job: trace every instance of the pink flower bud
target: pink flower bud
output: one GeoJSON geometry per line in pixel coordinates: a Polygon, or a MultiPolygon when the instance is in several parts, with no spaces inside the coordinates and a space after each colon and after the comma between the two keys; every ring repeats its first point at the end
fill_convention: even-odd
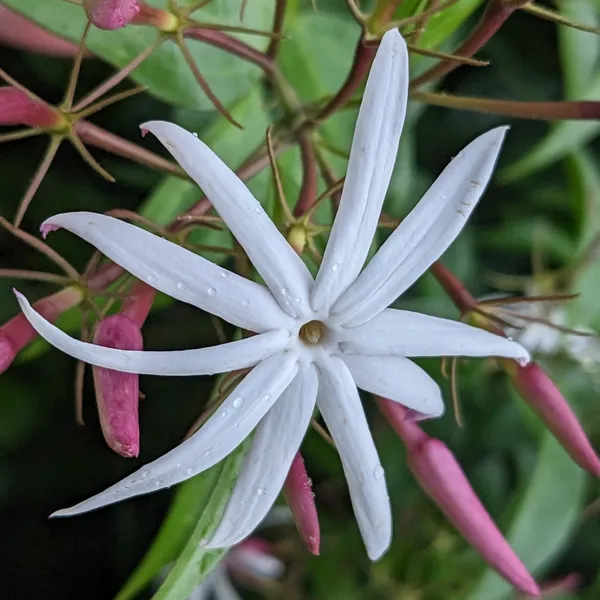
{"type": "Polygon", "coordinates": [[[0,5],[0,44],[26,51],[57,57],[70,57],[75,55],[77,51],[77,45],[67,41],[47,31],[19,14],[5,7],[0,5]]]}
{"type": "Polygon", "coordinates": [[[318,517],[312,490],[312,483],[307,474],[302,456],[298,451],[293,461],[284,486],[284,494],[293,516],[302,539],[311,554],[319,556],[320,542],[320,531],[318,517]]]}
{"type": "MultiPolygon", "coordinates": [[[[20,351],[37,337],[37,333],[23,314],[19,314],[0,327],[0,374],[4,372],[12,363],[20,351]]],[[[82,290],[75,287],[68,287],[33,304],[34,309],[48,320],[54,322],[59,316],[80,303],[83,298],[82,290]]]]}
{"type": "MultiPolygon", "coordinates": [[[[139,376],[110,369],[92,367],[99,415],[103,433],[108,446],[123,457],[137,457],[139,453],[139,428],[138,415],[139,393],[139,376]]],[[[97,345],[124,350],[143,350],[143,340],[141,330],[128,316],[117,314],[103,319],[97,326],[93,340],[97,345]]]]}
{"type": "Polygon", "coordinates": [[[14,87],[7,86],[5,87],[0,87],[0,125],[25,125],[35,128],[42,128],[53,129],[59,127],[63,121],[62,116],[54,109],[40,100],[30,96],[22,90],[14,87]]]}
{"type": "Polygon", "coordinates": [[[406,418],[406,409],[395,402],[380,398],[379,407],[405,443],[408,451],[408,465],[420,485],[466,539],[492,567],[518,590],[527,595],[536,597],[540,595],[539,587],[498,529],[478,498],[453,454],[444,443],[425,434],[414,421],[406,418]]]}
{"type": "Polygon", "coordinates": [[[576,416],[561,392],[540,366],[534,363],[522,367],[508,361],[505,365],[514,382],[516,389],[538,415],[577,464],[595,476],[600,477],[600,461],[576,416]]]}
{"type": "Polygon", "coordinates": [[[113,30],[123,28],[131,22],[140,10],[140,5],[138,0],[83,0],[83,7],[91,23],[100,29],[107,30],[113,30]]]}

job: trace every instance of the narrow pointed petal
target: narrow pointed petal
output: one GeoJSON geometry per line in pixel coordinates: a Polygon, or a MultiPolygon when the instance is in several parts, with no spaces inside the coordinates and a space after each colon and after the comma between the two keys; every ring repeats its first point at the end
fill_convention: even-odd
{"type": "Polygon", "coordinates": [[[263,359],[283,349],[289,341],[289,332],[285,330],[276,330],[237,341],[206,348],[177,351],[130,351],[104,347],[81,341],[71,337],[45,319],[33,309],[23,295],[15,291],[22,311],[32,325],[42,337],[57,348],[75,358],[96,366],[128,373],[177,376],[205,375],[225,372],[253,366],[263,359]]]}
{"type": "Polygon", "coordinates": [[[288,243],[245,185],[229,167],[201,141],[189,132],[174,124],[162,121],[153,121],[142,124],[141,128],[154,134],[204,192],[243,248],[284,311],[292,316],[309,314],[309,295],[313,284],[312,277],[305,264],[288,243]]]}
{"type": "Polygon", "coordinates": [[[396,29],[387,32],[383,37],[372,66],[358,116],[341,200],[314,288],[311,303],[315,310],[328,309],[357,277],[365,262],[376,228],[395,162],[406,111],[409,75],[408,70],[408,55],[405,42],[396,29]]]}
{"type": "Polygon", "coordinates": [[[174,449],[106,490],[72,507],[55,512],[52,516],[72,516],[137,496],[166,488],[188,479],[210,468],[228,455],[251,433],[296,375],[297,369],[297,357],[291,353],[281,353],[264,360],[248,374],[199,431],[174,449]]]}
{"type": "Polygon", "coordinates": [[[218,527],[206,546],[210,548],[228,547],[238,543],[250,535],[266,516],[278,497],[286,479],[293,459],[309,426],[316,400],[318,382],[314,366],[310,365],[297,374],[294,380],[267,414],[258,426],[253,438],[251,449],[246,456],[234,489],[218,527]]]}
{"type": "Polygon", "coordinates": [[[440,257],[462,230],[491,178],[507,129],[501,126],[478,137],[454,158],[429,189],[415,208],[403,221],[383,245],[354,283],[332,308],[336,320],[343,325],[352,326],[363,324],[388,306],[409,287],[440,257]]]}
{"type": "Polygon", "coordinates": [[[368,555],[371,560],[376,560],[384,554],[391,542],[392,528],[391,509],[384,475],[357,390],[351,374],[341,359],[333,357],[320,360],[317,365],[319,376],[319,388],[317,404],[338,450],[348,485],[354,511],[368,555]]]}
{"type": "Polygon", "coordinates": [[[340,355],[350,372],[357,386],[362,389],[376,395],[384,396],[420,413],[429,417],[440,417],[444,411],[444,404],[439,386],[425,371],[408,359],[400,356],[368,356],[356,355],[340,355]]]}
{"type": "Polygon", "coordinates": [[[275,328],[290,326],[291,319],[283,312],[265,287],[220,267],[190,251],[138,227],[105,215],[87,212],[75,212],[56,215],[45,221],[41,228],[43,234],[64,227],[93,245],[105,255],[144,282],[172,297],[207,311],[241,328],[261,333],[275,328]]]}
{"type": "Polygon", "coordinates": [[[345,353],[383,356],[387,355],[413,357],[440,356],[458,356],[481,357],[493,356],[509,358],[525,362],[529,360],[529,354],[521,345],[508,339],[460,322],[403,310],[386,309],[363,325],[341,328],[338,333],[341,348],[345,353]]]}

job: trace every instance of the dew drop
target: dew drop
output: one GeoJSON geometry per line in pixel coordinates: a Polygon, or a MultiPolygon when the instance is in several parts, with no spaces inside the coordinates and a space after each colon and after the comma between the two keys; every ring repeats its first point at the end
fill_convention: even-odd
{"type": "Polygon", "coordinates": [[[148,476],[148,472],[146,471],[142,471],[141,474],[140,473],[142,479],[146,479],[148,476]]]}
{"type": "Polygon", "coordinates": [[[227,411],[223,411],[221,414],[222,419],[223,418],[226,418],[228,415],[227,411]]]}
{"type": "Polygon", "coordinates": [[[179,468],[183,465],[182,464],[181,462],[177,462],[175,466],[177,467],[175,468],[179,468]]]}
{"type": "Polygon", "coordinates": [[[245,400],[241,397],[236,397],[233,401],[233,405],[235,408],[239,408],[243,405],[244,401],[245,400]]]}
{"type": "Polygon", "coordinates": [[[333,272],[337,272],[339,268],[339,263],[334,263],[331,268],[331,269],[333,272]]]}
{"type": "Polygon", "coordinates": [[[193,136],[196,138],[198,138],[198,134],[197,132],[193,132],[193,136]]]}
{"type": "Polygon", "coordinates": [[[154,481],[154,487],[157,488],[161,487],[163,483],[162,480],[158,479],[154,481]]]}
{"type": "Polygon", "coordinates": [[[244,307],[248,307],[250,304],[251,303],[247,300],[243,300],[242,303],[242,304],[244,307]]]}
{"type": "Polygon", "coordinates": [[[211,449],[209,449],[205,451],[204,456],[208,457],[209,456],[211,455],[211,449]]]}
{"type": "Polygon", "coordinates": [[[382,465],[377,465],[374,469],[373,474],[375,479],[377,480],[381,480],[384,476],[384,469],[380,466],[382,465]]]}
{"type": "Polygon", "coordinates": [[[286,306],[291,306],[292,304],[291,300],[286,300],[285,302],[286,306]]]}
{"type": "Polygon", "coordinates": [[[267,492],[266,488],[262,487],[260,488],[259,488],[257,492],[259,496],[264,496],[267,492]]]}
{"type": "Polygon", "coordinates": [[[151,275],[149,275],[148,274],[147,279],[148,284],[152,285],[156,283],[157,280],[155,276],[151,275]]]}
{"type": "Polygon", "coordinates": [[[187,290],[188,289],[188,285],[184,282],[178,282],[177,284],[177,288],[183,291],[187,290]]]}
{"type": "Polygon", "coordinates": [[[441,198],[443,199],[441,200],[448,200],[448,195],[446,194],[442,194],[441,198]]]}
{"type": "Polygon", "coordinates": [[[263,397],[263,401],[267,402],[271,399],[271,395],[269,394],[265,394],[263,397]]]}
{"type": "Polygon", "coordinates": [[[191,467],[186,470],[187,475],[192,475],[194,471],[191,467]]]}
{"type": "Polygon", "coordinates": [[[302,298],[298,297],[294,298],[294,300],[297,304],[301,304],[302,302],[302,298]]]}
{"type": "Polygon", "coordinates": [[[456,158],[463,158],[465,154],[464,151],[461,151],[457,154],[456,158]]]}
{"type": "Polygon", "coordinates": [[[208,290],[208,295],[213,296],[215,296],[217,294],[217,290],[213,287],[210,287],[208,290]]]}
{"type": "Polygon", "coordinates": [[[259,206],[258,205],[255,209],[255,213],[257,214],[261,214],[262,212],[262,208],[259,206]]]}
{"type": "Polygon", "coordinates": [[[289,296],[291,293],[290,289],[286,288],[283,288],[282,290],[282,294],[285,296],[289,296]]]}
{"type": "Polygon", "coordinates": [[[232,274],[226,271],[222,271],[224,272],[221,272],[221,276],[226,279],[230,279],[232,278],[232,274]]]}

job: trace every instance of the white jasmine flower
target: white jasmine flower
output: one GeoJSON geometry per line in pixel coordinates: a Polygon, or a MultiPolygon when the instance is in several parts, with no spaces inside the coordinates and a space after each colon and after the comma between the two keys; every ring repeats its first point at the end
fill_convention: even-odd
{"type": "Polygon", "coordinates": [[[317,405],[334,441],[342,462],[358,524],[370,559],[380,558],[391,541],[392,520],[385,478],[356,387],[389,398],[428,416],[440,416],[444,410],[439,386],[409,358],[423,356],[500,356],[526,361],[529,354],[518,344],[465,324],[387,307],[422,275],[460,233],[489,181],[507,128],[497,128],[477,138],[453,159],[416,206],[363,269],[393,169],[406,108],[408,81],[408,58],[405,43],[396,30],[384,35],[369,77],[356,126],[341,203],[316,281],[241,180],[199,139],[174,124],[154,121],[141,126],[155,135],[200,186],[249,257],[267,286],[247,280],[145,230],[104,215],[85,212],[61,214],[43,223],[42,232],[63,227],[83,238],[128,271],[170,296],[196,306],[259,335],[213,347],[173,352],[127,351],[96,346],[73,339],[41,317],[20,295],[21,309],[41,335],[65,353],[94,365],[133,373],[163,375],[203,375],[254,367],[199,431],[170,452],[97,495],[55,515],[74,515],[177,484],[217,464],[254,431],[253,440],[223,517],[206,547],[228,547],[247,537],[262,520],[276,500],[317,405]]]}

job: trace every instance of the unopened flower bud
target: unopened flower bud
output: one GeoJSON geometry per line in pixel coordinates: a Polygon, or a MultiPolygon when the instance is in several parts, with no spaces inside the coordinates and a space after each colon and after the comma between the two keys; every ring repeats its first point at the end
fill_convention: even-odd
{"type": "MultiPolygon", "coordinates": [[[[93,367],[93,373],[99,417],[104,437],[109,447],[122,456],[127,457],[137,457],[139,453],[139,426],[138,415],[139,393],[139,375],[98,367],[93,367]]],[[[143,340],[140,328],[126,315],[116,314],[103,319],[97,326],[93,340],[97,345],[124,350],[143,350],[143,340]]]]}
{"type": "MultiPolygon", "coordinates": [[[[4,372],[12,363],[20,351],[37,337],[37,333],[23,314],[21,313],[0,327],[0,374],[4,372]]],[[[82,290],[77,287],[68,287],[33,304],[36,311],[49,321],[53,322],[61,315],[81,302],[83,298],[82,290]]]]}
{"type": "Polygon", "coordinates": [[[302,456],[298,451],[290,468],[284,487],[284,493],[286,501],[291,511],[300,535],[311,554],[319,556],[320,542],[320,530],[317,512],[312,491],[312,483],[307,473],[302,456]]]}
{"type": "Polygon", "coordinates": [[[41,101],[29,95],[24,90],[9,86],[4,87],[0,87],[0,125],[26,125],[33,128],[55,129],[60,127],[63,121],[63,117],[53,108],[41,101]]]}
{"type": "Polygon", "coordinates": [[[567,401],[554,383],[539,365],[532,363],[526,366],[519,366],[514,363],[506,361],[505,367],[512,378],[517,390],[537,414],[577,464],[595,476],[600,477],[600,461],[576,416],[567,401]]]}
{"type": "Polygon", "coordinates": [[[140,11],[140,5],[138,0],[83,0],[83,7],[91,23],[99,29],[108,30],[114,30],[122,28],[129,24],[140,11]]]}
{"type": "Polygon", "coordinates": [[[396,402],[380,399],[378,405],[390,423],[406,444],[408,455],[408,465],[420,485],[465,538],[496,571],[522,593],[536,597],[540,595],[540,589],[523,564],[513,551],[481,503],[452,453],[444,443],[427,435],[413,420],[406,418],[406,409],[396,402]]]}
{"type": "Polygon", "coordinates": [[[287,240],[291,247],[295,250],[297,254],[301,255],[306,247],[307,241],[307,233],[306,228],[300,225],[295,225],[290,228],[288,233],[287,240]]]}

